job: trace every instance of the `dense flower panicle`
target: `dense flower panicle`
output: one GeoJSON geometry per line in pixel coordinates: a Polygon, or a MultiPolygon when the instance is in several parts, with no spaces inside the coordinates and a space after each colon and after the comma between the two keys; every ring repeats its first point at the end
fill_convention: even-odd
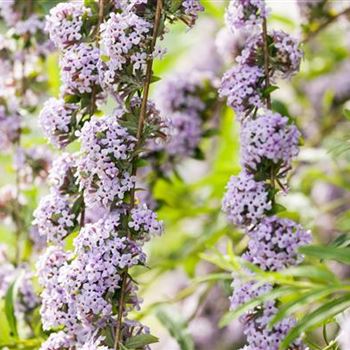
{"type": "Polygon", "coordinates": [[[200,92],[205,88],[206,82],[210,81],[211,82],[215,81],[215,76],[210,72],[201,72],[193,71],[195,72],[177,74],[168,78],[161,82],[157,92],[156,101],[162,113],[166,116],[170,118],[169,114],[177,112],[181,112],[191,117],[198,115],[206,108],[205,104],[200,96],[200,92]]]}
{"type": "Polygon", "coordinates": [[[76,217],[72,212],[70,203],[66,197],[62,196],[55,192],[53,192],[42,199],[38,207],[34,212],[34,219],[33,224],[38,226],[39,234],[46,237],[48,242],[52,242],[58,244],[62,244],[65,237],[74,230],[76,217]]]}
{"type": "Polygon", "coordinates": [[[224,74],[219,91],[221,97],[227,97],[227,105],[234,109],[239,119],[243,119],[245,113],[248,113],[255,108],[259,108],[264,106],[262,93],[263,87],[263,83],[265,79],[264,70],[261,68],[256,66],[238,65],[232,68],[224,74]]]}
{"type": "MultiPolygon", "coordinates": [[[[262,312],[262,315],[252,316],[253,320],[245,325],[244,332],[247,338],[248,345],[245,349],[254,350],[263,350],[268,349],[275,350],[279,350],[281,342],[283,341],[290,330],[295,324],[295,320],[290,317],[285,318],[271,328],[269,327],[269,323],[277,312],[278,311],[274,301],[269,301],[264,304],[264,308],[262,312]]],[[[294,350],[305,350],[306,348],[299,339],[291,345],[294,350]]]]}
{"type": "Polygon", "coordinates": [[[140,205],[135,208],[131,210],[131,220],[128,225],[133,230],[137,233],[136,239],[141,239],[145,236],[148,240],[150,235],[158,235],[162,234],[163,230],[163,222],[157,220],[157,216],[155,212],[150,209],[148,209],[146,205],[140,205]]]}
{"type": "Polygon", "coordinates": [[[49,173],[49,182],[51,187],[56,191],[62,193],[68,193],[73,192],[77,185],[75,176],[77,164],[77,155],[75,154],[63,153],[60,157],[56,159],[53,163],[49,173]]]}
{"type": "Polygon", "coordinates": [[[75,250],[73,254],[77,257],[71,261],[67,261],[67,254],[57,249],[52,249],[40,263],[39,274],[40,281],[46,288],[42,294],[43,304],[41,311],[45,329],[63,325],[68,333],[75,333],[79,328],[85,334],[91,334],[96,327],[100,327],[111,321],[112,313],[112,300],[113,292],[120,287],[121,274],[125,269],[145,262],[145,256],[140,247],[134,241],[116,235],[116,231],[121,230],[118,212],[113,213],[93,224],[87,224],[74,241],[75,250]]]}
{"type": "Polygon", "coordinates": [[[282,219],[275,216],[265,218],[248,233],[251,238],[248,245],[248,251],[243,255],[246,259],[264,270],[273,271],[279,271],[302,262],[303,258],[298,252],[299,247],[310,243],[311,239],[310,233],[302,228],[302,226],[289,219],[282,219]]]}
{"type": "Polygon", "coordinates": [[[115,116],[107,117],[98,118],[94,117],[88,122],[83,127],[80,134],[82,156],[78,161],[78,176],[81,188],[85,189],[84,194],[87,206],[92,206],[99,203],[105,206],[109,206],[115,201],[119,201],[124,198],[124,194],[132,189],[135,179],[126,170],[133,154],[136,139],[129,135],[126,129],[120,126],[115,116]],[[120,165],[124,162],[124,168],[120,169],[120,165]]]}
{"type": "Polygon", "coordinates": [[[164,148],[169,155],[179,158],[183,158],[193,156],[195,150],[198,146],[203,132],[201,120],[195,115],[192,117],[186,114],[182,113],[174,113],[171,118],[168,122],[168,129],[167,140],[165,144],[164,143],[164,148]]]}
{"type": "MultiPolygon", "coordinates": [[[[301,60],[303,56],[302,52],[299,48],[299,41],[283,31],[273,31],[267,34],[271,42],[269,46],[270,48],[270,78],[280,77],[287,78],[296,73],[299,69],[301,60]]],[[[263,34],[253,36],[246,42],[245,47],[242,51],[240,56],[237,59],[240,65],[258,66],[263,67],[264,58],[263,41],[263,34]]]]}
{"type": "Polygon", "coordinates": [[[68,140],[68,135],[72,128],[72,120],[77,108],[74,104],[65,103],[63,99],[50,98],[50,99],[46,101],[40,113],[39,118],[40,125],[45,135],[48,139],[50,143],[59,148],[63,147],[67,144],[68,140]]]}
{"type": "MultiPolygon", "coordinates": [[[[244,282],[237,276],[233,275],[233,280],[232,284],[233,292],[232,296],[230,298],[230,306],[231,310],[235,310],[240,306],[252,300],[253,299],[258,297],[271,291],[273,287],[269,284],[262,284],[262,285],[255,281],[244,282]]],[[[241,318],[244,322],[245,317],[241,318]]]]}
{"type": "Polygon", "coordinates": [[[10,148],[13,143],[17,141],[20,132],[21,126],[21,121],[20,117],[18,113],[11,113],[9,114],[4,106],[0,106],[0,147],[2,150],[6,150],[10,148]]]}
{"type": "Polygon", "coordinates": [[[252,224],[256,224],[271,208],[271,203],[267,189],[267,187],[263,181],[255,181],[253,176],[243,171],[238,177],[232,176],[226,188],[226,192],[222,204],[222,209],[226,214],[229,221],[236,225],[242,226],[243,225],[248,226],[252,224]]]}
{"type": "Polygon", "coordinates": [[[63,3],[58,4],[50,10],[50,14],[46,18],[46,26],[45,28],[49,33],[51,41],[55,43],[56,46],[62,49],[82,39],[83,17],[91,15],[90,10],[84,6],[82,1],[73,1],[75,2],[63,3]]]}
{"type": "Polygon", "coordinates": [[[301,135],[297,128],[294,124],[290,124],[288,118],[280,115],[281,114],[265,110],[262,115],[254,119],[244,122],[241,129],[241,156],[242,164],[251,171],[256,171],[265,161],[270,161],[284,169],[289,167],[293,159],[299,152],[299,140],[301,135]]]}
{"type": "Polygon", "coordinates": [[[134,13],[129,11],[121,13],[111,13],[110,17],[106,22],[101,25],[101,37],[102,53],[107,59],[100,63],[101,82],[108,87],[113,85],[121,71],[131,64],[134,72],[144,70],[146,63],[147,56],[145,48],[145,44],[147,44],[147,40],[151,31],[152,25],[148,22],[134,13]]]}
{"type": "Polygon", "coordinates": [[[69,335],[62,331],[60,331],[56,333],[51,333],[47,340],[41,345],[40,350],[70,350],[73,346],[74,344],[73,337],[69,335]]]}
{"type": "Polygon", "coordinates": [[[64,53],[60,60],[61,73],[62,83],[63,81],[62,91],[67,94],[78,94],[90,93],[99,86],[99,75],[97,67],[100,57],[100,53],[99,49],[88,43],[81,43],[70,46],[64,53]]]}
{"type": "Polygon", "coordinates": [[[226,22],[229,28],[233,31],[237,29],[254,27],[260,25],[263,19],[267,17],[268,11],[265,4],[265,0],[233,0],[232,2],[231,0],[226,13],[226,22]]]}
{"type": "Polygon", "coordinates": [[[5,22],[7,26],[14,26],[20,18],[20,13],[16,11],[14,7],[15,3],[15,0],[8,0],[6,1],[1,1],[0,4],[0,16],[5,22]]]}

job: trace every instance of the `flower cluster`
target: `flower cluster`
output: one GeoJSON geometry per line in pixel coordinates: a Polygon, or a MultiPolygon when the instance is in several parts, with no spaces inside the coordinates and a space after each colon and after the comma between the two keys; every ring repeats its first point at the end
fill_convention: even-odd
{"type": "Polygon", "coordinates": [[[68,199],[54,192],[53,192],[42,199],[38,207],[34,212],[34,219],[33,224],[38,226],[39,235],[46,237],[48,242],[52,242],[57,244],[61,243],[66,236],[73,231],[75,224],[75,216],[72,210],[71,205],[68,199]]]}
{"type": "MultiPolygon", "coordinates": [[[[269,72],[271,80],[279,76],[285,78],[290,77],[299,70],[300,63],[302,56],[302,52],[298,47],[299,44],[297,40],[286,33],[282,31],[275,31],[275,30],[268,34],[268,39],[271,43],[269,46],[269,50],[272,54],[274,60],[271,60],[269,72]]],[[[255,35],[249,38],[245,45],[245,46],[237,60],[240,65],[255,66],[259,66],[264,60],[264,41],[263,34],[255,35]]]]}
{"type": "MultiPolygon", "coordinates": [[[[264,62],[265,52],[264,37],[265,33],[258,33],[251,36],[247,40],[244,48],[236,59],[238,64],[229,70],[224,74],[219,92],[221,96],[227,98],[227,104],[234,109],[239,119],[243,119],[253,111],[263,107],[265,96],[270,92],[265,90],[267,82],[273,81],[278,77],[286,78],[291,76],[297,72],[299,68],[302,56],[302,52],[298,47],[298,41],[283,31],[273,31],[266,34],[267,38],[267,52],[269,56],[269,68],[268,72],[265,71],[264,62]]],[[[236,2],[241,3],[246,2],[250,3],[252,1],[231,1],[228,9],[229,17],[227,20],[228,26],[233,23],[238,19],[244,23],[249,23],[250,16],[240,18],[239,14],[232,12],[232,9],[240,9],[241,5],[237,5],[236,2]]],[[[249,6],[243,8],[249,13],[249,6]]],[[[258,3],[265,5],[264,2],[259,0],[258,3]]]]}
{"type": "Polygon", "coordinates": [[[283,170],[287,169],[290,165],[291,160],[298,154],[299,150],[298,146],[300,137],[300,133],[294,124],[290,124],[287,117],[283,117],[278,113],[274,113],[267,110],[262,115],[255,119],[248,120],[242,124],[241,133],[241,154],[242,164],[251,171],[255,171],[260,167],[264,165],[264,162],[272,162],[274,166],[278,166],[283,170]]]}
{"type": "Polygon", "coordinates": [[[297,224],[293,221],[288,219],[281,219],[275,216],[265,217],[258,225],[248,232],[249,237],[251,238],[248,246],[248,250],[244,257],[247,260],[253,263],[263,270],[274,271],[279,271],[290,266],[296,265],[302,261],[302,257],[297,252],[299,247],[310,243],[310,233],[297,224]]]}
{"type": "Polygon", "coordinates": [[[166,140],[152,145],[152,149],[163,153],[169,157],[164,168],[170,168],[177,162],[188,157],[195,157],[205,130],[208,127],[206,122],[213,117],[215,102],[217,98],[216,89],[216,78],[213,73],[206,71],[194,71],[190,72],[174,74],[163,81],[157,93],[156,100],[161,112],[167,118],[164,120],[165,128],[166,140]]]}
{"type": "Polygon", "coordinates": [[[61,49],[82,39],[83,21],[83,17],[91,16],[91,12],[89,8],[84,7],[82,2],[72,2],[68,3],[60,3],[51,9],[49,14],[46,19],[45,29],[49,32],[50,38],[55,45],[61,49]]]}
{"type": "Polygon", "coordinates": [[[268,193],[266,184],[261,181],[255,181],[253,175],[243,172],[237,177],[232,177],[227,185],[226,192],[223,200],[222,207],[223,211],[226,213],[228,220],[235,225],[244,226],[255,225],[259,219],[271,209],[271,201],[268,193]]]}
{"type": "Polygon", "coordinates": [[[62,90],[65,94],[72,95],[76,94],[81,95],[85,93],[91,93],[98,83],[99,81],[99,77],[97,67],[100,55],[99,49],[88,43],[81,43],[70,46],[65,52],[60,61],[61,77],[63,83],[62,90]]]}
{"type": "Polygon", "coordinates": [[[40,113],[39,117],[40,125],[45,135],[52,144],[60,148],[66,145],[69,140],[69,134],[72,128],[72,120],[74,117],[75,112],[78,108],[73,104],[65,103],[63,99],[50,98],[50,99],[46,101],[40,113]]]}
{"type": "MultiPolygon", "coordinates": [[[[302,54],[298,47],[297,41],[285,33],[275,31],[268,33],[266,29],[266,10],[264,1],[240,1],[232,0],[228,8],[227,21],[233,28],[250,27],[252,33],[240,55],[236,60],[238,64],[225,73],[221,83],[220,94],[227,98],[227,104],[234,109],[241,124],[240,138],[241,142],[241,161],[243,169],[240,175],[231,178],[227,186],[222,207],[230,222],[243,228],[250,239],[243,259],[265,271],[279,271],[302,262],[302,258],[298,253],[298,248],[310,242],[310,233],[292,220],[278,218],[275,195],[278,191],[276,184],[280,185],[291,165],[292,160],[297,156],[300,133],[290,119],[270,110],[271,106],[270,97],[271,83],[278,77],[287,78],[298,70],[302,54]]],[[[277,312],[277,301],[270,300],[251,310],[241,318],[248,345],[242,348],[246,350],[265,349],[278,350],[281,342],[295,323],[293,318],[285,318],[271,328],[268,324],[277,312]]],[[[254,282],[254,274],[248,270],[249,281],[242,281],[239,276],[235,276],[232,286],[234,290],[231,300],[231,307],[235,308],[273,289],[273,285],[254,282]]],[[[297,340],[292,348],[300,350],[305,348],[301,341],[297,340]]]]}
{"type": "Polygon", "coordinates": [[[125,237],[117,237],[114,233],[120,224],[118,213],[111,213],[108,217],[104,218],[93,224],[87,224],[82,230],[74,242],[75,249],[74,254],[78,257],[72,260],[61,250],[51,249],[43,259],[47,259],[40,263],[39,274],[43,279],[43,283],[46,288],[43,297],[42,315],[45,329],[63,325],[68,331],[79,332],[91,332],[112,322],[112,316],[113,292],[120,287],[121,274],[123,270],[132,266],[145,263],[145,256],[140,247],[125,237]],[[57,295],[54,301],[52,295],[57,295]]]}
{"type": "Polygon", "coordinates": [[[268,11],[265,4],[265,0],[235,0],[230,2],[226,14],[226,21],[232,31],[243,28],[253,28],[262,23],[262,19],[267,18],[268,11]]]}
{"type": "MultiPolygon", "coordinates": [[[[44,330],[60,329],[46,340],[40,349],[95,349],[108,350],[134,336],[150,332],[147,328],[126,318],[127,312],[140,308],[136,284],[129,274],[129,269],[137,265],[145,265],[146,259],[142,244],[153,236],[163,232],[162,222],[158,221],[156,213],[136,199],[136,180],[139,160],[146,154],[146,146],[162,136],[163,123],[154,104],[144,97],[143,85],[151,78],[146,75],[146,67],[160,52],[154,45],[154,36],[161,37],[164,33],[164,27],[158,32],[154,27],[156,22],[156,2],[144,0],[122,1],[107,4],[84,3],[78,2],[59,4],[51,10],[47,19],[46,28],[60,51],[60,65],[62,84],[59,98],[47,101],[40,115],[40,122],[48,140],[58,148],[65,148],[68,144],[77,140],[81,150],[73,154],[63,153],[54,163],[49,176],[51,191],[49,195],[43,198],[35,213],[34,224],[41,236],[46,236],[49,245],[38,264],[39,282],[43,286],[41,314],[44,330]],[[101,116],[100,105],[109,95],[119,103],[113,112],[101,116]],[[64,251],[64,239],[75,231],[74,251],[64,251]],[[107,339],[106,334],[115,334],[117,339],[107,339]]],[[[201,8],[197,0],[186,0],[175,6],[166,3],[162,9],[165,18],[187,18],[192,24],[201,8]]],[[[196,111],[205,107],[192,103],[196,111]]],[[[142,349],[149,349],[146,344],[142,349]]]]}
{"type": "Polygon", "coordinates": [[[97,118],[93,117],[90,122],[85,124],[81,131],[80,137],[82,157],[78,160],[77,164],[79,180],[81,188],[84,192],[85,201],[88,206],[92,206],[97,203],[104,205],[105,207],[110,206],[113,202],[123,199],[126,192],[130,191],[134,185],[134,178],[128,171],[124,171],[132,158],[136,139],[128,133],[127,129],[121,127],[116,118],[105,116],[107,117],[97,118]]]}

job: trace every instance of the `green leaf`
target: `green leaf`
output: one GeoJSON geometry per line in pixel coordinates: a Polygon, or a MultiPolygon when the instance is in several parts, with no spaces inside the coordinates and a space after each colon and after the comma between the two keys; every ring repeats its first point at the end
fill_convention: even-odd
{"type": "Polygon", "coordinates": [[[16,287],[16,282],[15,280],[10,286],[7,291],[5,298],[5,312],[7,320],[8,323],[11,330],[11,335],[17,338],[18,337],[17,322],[15,315],[14,302],[15,304],[16,294],[16,290],[15,285],[16,287]]]}
{"type": "Polygon", "coordinates": [[[296,312],[305,305],[309,305],[325,297],[334,292],[339,290],[339,286],[333,286],[331,287],[327,287],[314,289],[302,295],[298,294],[296,295],[296,299],[289,302],[281,306],[276,314],[270,322],[270,326],[272,326],[279,322],[286,317],[286,316],[296,312]]]}
{"type": "Polygon", "coordinates": [[[162,308],[157,310],[156,315],[157,318],[168,331],[172,337],[176,340],[181,350],[194,350],[194,343],[191,336],[188,331],[188,326],[186,322],[173,310],[167,310],[162,308]]]}
{"type": "Polygon", "coordinates": [[[76,95],[65,95],[64,97],[64,101],[67,103],[78,103],[80,101],[80,97],[76,95]]]}
{"type": "Polygon", "coordinates": [[[308,245],[310,246],[305,246],[300,248],[299,251],[303,254],[321,259],[322,260],[333,260],[346,264],[350,264],[350,248],[343,248],[330,246],[326,246],[308,245]]]}
{"type": "MultiPolygon", "coordinates": [[[[252,310],[260,305],[265,301],[270,300],[274,300],[286,294],[293,293],[294,289],[290,287],[280,287],[282,288],[277,288],[256,298],[253,299],[246,303],[241,305],[236,309],[226,313],[221,319],[219,323],[219,327],[223,327],[227,325],[245,313],[252,310]]],[[[260,285],[262,284],[257,284],[257,288],[260,285]]]]}
{"type": "Polygon", "coordinates": [[[158,338],[150,334],[140,334],[142,335],[137,335],[130,338],[126,341],[125,346],[130,349],[134,349],[142,348],[147,345],[155,343],[156,343],[160,340],[158,338]]]}
{"type": "Polygon", "coordinates": [[[262,93],[263,97],[267,97],[269,95],[274,91],[280,88],[277,86],[272,85],[264,89],[262,93]]]}
{"type": "Polygon", "coordinates": [[[292,328],[283,341],[280,347],[281,350],[287,350],[290,344],[296,339],[304,332],[332,318],[342,312],[346,309],[350,307],[350,295],[346,295],[336,299],[324,304],[312,312],[307,314],[301,320],[297,322],[296,326],[292,328]]]}

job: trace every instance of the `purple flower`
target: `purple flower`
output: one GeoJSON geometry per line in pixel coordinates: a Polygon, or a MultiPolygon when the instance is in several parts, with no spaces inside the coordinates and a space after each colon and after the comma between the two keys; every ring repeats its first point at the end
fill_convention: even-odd
{"type": "Polygon", "coordinates": [[[139,239],[144,236],[146,236],[153,235],[158,235],[162,234],[163,230],[163,225],[162,221],[158,221],[156,213],[149,209],[144,205],[143,206],[139,206],[131,210],[131,220],[128,224],[130,228],[134,230],[137,234],[136,238],[139,239]]]}
{"type": "Polygon", "coordinates": [[[60,60],[61,73],[62,83],[63,81],[62,91],[66,94],[72,94],[70,95],[78,94],[91,93],[93,89],[99,87],[99,76],[97,67],[100,57],[100,53],[99,49],[88,43],[81,43],[70,46],[64,53],[60,60]]]}
{"type": "Polygon", "coordinates": [[[255,181],[253,176],[243,171],[238,177],[232,176],[226,188],[226,192],[222,204],[222,210],[226,213],[228,220],[235,225],[243,226],[248,226],[252,224],[256,224],[271,208],[271,204],[266,184],[260,181],[255,181]]]}
{"type": "Polygon", "coordinates": [[[311,234],[293,221],[288,219],[281,219],[274,216],[265,218],[251,230],[247,232],[251,239],[248,245],[248,250],[244,255],[245,259],[260,267],[261,269],[271,271],[279,271],[302,262],[302,256],[298,252],[298,248],[311,242],[311,234]]]}
{"type": "Polygon", "coordinates": [[[84,195],[87,206],[93,206],[99,203],[106,207],[115,201],[119,201],[124,198],[125,193],[129,191],[133,188],[135,180],[126,170],[132,157],[135,144],[135,138],[131,136],[125,128],[120,126],[115,116],[101,118],[93,117],[90,121],[85,124],[80,133],[81,149],[81,157],[77,163],[77,173],[81,188],[84,189],[84,195]],[[121,170],[120,165],[124,162],[124,166],[121,170]]]}
{"type": "Polygon", "coordinates": [[[248,120],[242,124],[241,133],[241,154],[242,164],[251,171],[257,171],[262,164],[267,161],[271,162],[277,167],[281,167],[285,169],[289,167],[293,158],[299,153],[299,145],[300,133],[294,124],[289,124],[288,117],[283,117],[278,113],[274,113],[265,109],[262,115],[252,120],[248,120]]]}
{"type": "Polygon", "coordinates": [[[268,12],[264,0],[231,0],[228,7],[226,14],[226,23],[233,32],[236,29],[256,27],[260,25],[263,19],[267,17],[268,12]]]}
{"type": "Polygon", "coordinates": [[[40,113],[39,118],[40,125],[45,135],[51,143],[55,146],[61,148],[68,144],[69,133],[73,128],[72,121],[77,110],[77,106],[73,104],[69,104],[65,103],[63,99],[50,98],[50,99],[46,101],[40,113]]]}
{"type": "MultiPolygon", "coordinates": [[[[299,47],[299,41],[283,31],[273,31],[268,35],[270,50],[270,78],[273,79],[277,77],[287,78],[293,75],[299,70],[300,64],[303,54],[299,47]]],[[[264,58],[263,41],[263,35],[260,34],[250,37],[240,55],[237,59],[240,65],[258,66],[263,67],[264,58]]]]}
{"type": "Polygon", "coordinates": [[[77,155],[75,154],[63,153],[60,157],[56,159],[53,163],[49,173],[49,182],[51,187],[56,191],[62,193],[67,193],[74,192],[76,185],[77,187],[75,173],[76,173],[77,161],[77,155]]]}
{"type": "Polygon", "coordinates": [[[76,215],[71,211],[71,205],[67,197],[62,196],[55,192],[51,193],[42,199],[38,207],[33,213],[34,217],[33,225],[37,225],[40,236],[41,235],[47,237],[47,241],[58,244],[62,244],[63,239],[69,234],[71,233],[75,226],[76,215]]]}
{"type": "Polygon", "coordinates": [[[164,146],[167,153],[172,156],[179,158],[183,158],[188,157],[193,155],[195,150],[198,146],[201,139],[202,131],[202,124],[200,119],[196,116],[191,116],[181,113],[174,113],[168,123],[168,137],[167,141],[164,146]]]}
{"type": "Polygon", "coordinates": [[[234,109],[239,119],[243,119],[245,115],[250,113],[255,108],[259,108],[264,106],[262,91],[263,90],[265,77],[263,69],[257,66],[237,65],[232,68],[224,74],[219,91],[220,97],[227,97],[227,105],[234,109]]]}
{"type": "Polygon", "coordinates": [[[80,2],[60,3],[50,10],[50,14],[46,18],[46,26],[45,28],[49,33],[51,41],[58,47],[62,49],[82,39],[83,16],[91,16],[90,10],[84,7],[83,3],[79,1],[80,2]]]}

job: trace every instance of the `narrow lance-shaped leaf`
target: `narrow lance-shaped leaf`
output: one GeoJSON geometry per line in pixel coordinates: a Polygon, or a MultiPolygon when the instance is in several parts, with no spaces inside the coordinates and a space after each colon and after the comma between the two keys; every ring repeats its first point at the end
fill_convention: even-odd
{"type": "Polygon", "coordinates": [[[308,330],[317,325],[319,325],[323,322],[335,316],[350,307],[350,295],[346,295],[330,302],[324,304],[312,312],[308,314],[299,321],[297,322],[296,326],[292,328],[283,341],[280,346],[280,350],[284,350],[288,349],[289,345],[296,339],[304,332],[308,330]]]}

